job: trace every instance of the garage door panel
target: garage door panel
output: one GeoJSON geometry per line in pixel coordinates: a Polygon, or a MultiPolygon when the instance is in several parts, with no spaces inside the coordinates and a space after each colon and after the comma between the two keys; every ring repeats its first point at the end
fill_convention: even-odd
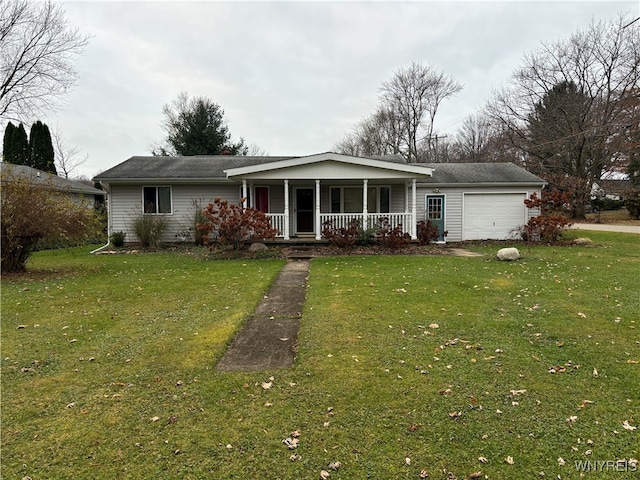
{"type": "Polygon", "coordinates": [[[484,194],[465,194],[463,202],[463,240],[493,239],[506,239],[513,236],[513,231],[525,223],[526,213],[526,208],[524,204],[526,193],[488,193],[484,194]]]}

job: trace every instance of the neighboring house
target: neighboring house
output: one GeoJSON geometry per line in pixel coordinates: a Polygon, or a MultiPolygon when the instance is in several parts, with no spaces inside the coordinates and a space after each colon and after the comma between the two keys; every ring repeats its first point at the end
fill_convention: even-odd
{"type": "Polygon", "coordinates": [[[605,179],[593,183],[591,191],[591,198],[599,196],[612,200],[622,201],[626,199],[634,189],[631,180],[625,179],[605,179]]]}
{"type": "Polygon", "coordinates": [[[163,241],[176,241],[193,222],[195,210],[218,197],[234,202],[246,197],[246,205],[267,213],[283,240],[299,237],[320,240],[324,222],[332,220],[338,225],[346,225],[353,219],[359,219],[365,228],[378,222],[380,217],[387,217],[392,226],[399,225],[415,239],[418,221],[430,220],[448,233],[446,241],[511,238],[515,230],[539,212],[525,208],[524,201],[532,192],[540,194],[545,181],[511,163],[475,164],[408,164],[401,156],[381,157],[357,157],[328,152],[309,156],[295,157],[203,156],[177,157],[133,157],[95,177],[108,192],[109,232],[124,231],[129,242],[138,240],[130,227],[132,217],[142,214],[161,215],[170,218],[170,227],[164,236],[163,241]]]}
{"type": "Polygon", "coordinates": [[[96,201],[103,201],[106,196],[106,191],[74,181],[73,181],[24,165],[19,165],[2,162],[0,164],[1,179],[3,183],[14,177],[25,178],[35,185],[45,185],[57,191],[68,195],[75,202],[79,204],[85,204],[89,208],[94,208],[96,201]]]}

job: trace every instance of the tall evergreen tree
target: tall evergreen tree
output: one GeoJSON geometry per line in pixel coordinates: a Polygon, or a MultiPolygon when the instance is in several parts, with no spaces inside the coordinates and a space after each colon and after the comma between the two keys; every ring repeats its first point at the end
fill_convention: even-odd
{"type": "Polygon", "coordinates": [[[40,121],[36,121],[31,128],[29,142],[29,165],[37,169],[54,174],[58,174],[54,163],[55,154],[50,133],[48,126],[40,121]]]}
{"type": "Polygon", "coordinates": [[[162,108],[165,119],[164,125],[167,134],[163,143],[152,145],[152,155],[219,155],[223,154],[238,155],[247,155],[248,149],[242,138],[236,143],[232,142],[230,133],[224,119],[224,109],[207,97],[189,97],[187,93],[181,93],[172,104],[167,104],[162,108]]]}
{"type": "Polygon", "coordinates": [[[4,132],[3,141],[3,161],[12,164],[10,154],[11,156],[13,135],[16,128],[11,122],[8,122],[4,132]]]}
{"type": "Polygon", "coordinates": [[[27,134],[22,123],[19,126],[14,128],[9,144],[9,148],[7,152],[5,152],[5,162],[21,165],[29,165],[29,146],[27,134]]]}

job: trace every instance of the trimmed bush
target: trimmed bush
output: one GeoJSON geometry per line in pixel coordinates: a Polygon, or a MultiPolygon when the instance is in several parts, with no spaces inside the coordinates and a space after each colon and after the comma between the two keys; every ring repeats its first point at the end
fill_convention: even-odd
{"type": "Polygon", "coordinates": [[[114,247],[119,248],[123,247],[124,245],[124,241],[127,233],[120,231],[117,232],[113,232],[109,238],[114,247]]]}
{"type": "Polygon", "coordinates": [[[142,248],[158,247],[161,243],[161,238],[168,225],[167,217],[141,213],[133,216],[131,223],[132,230],[134,231],[140,242],[142,248]]]}

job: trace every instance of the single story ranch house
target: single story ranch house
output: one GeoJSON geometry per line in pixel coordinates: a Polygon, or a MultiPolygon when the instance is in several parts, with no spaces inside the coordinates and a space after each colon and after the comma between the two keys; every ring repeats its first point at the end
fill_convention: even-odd
{"type": "Polygon", "coordinates": [[[266,212],[282,239],[302,238],[320,240],[324,223],[330,220],[341,227],[356,218],[364,228],[376,223],[385,216],[393,227],[399,225],[415,239],[418,221],[430,221],[448,233],[441,241],[513,238],[515,230],[540,212],[525,208],[524,200],[535,191],[539,196],[545,183],[542,179],[511,163],[469,163],[409,164],[401,156],[359,157],[328,152],[302,157],[242,156],[133,157],[94,177],[108,193],[109,233],[123,231],[128,242],[138,241],[130,225],[133,216],[143,214],[166,216],[171,221],[162,241],[173,242],[185,238],[185,230],[193,229],[195,211],[218,197],[234,203],[245,197],[245,205],[266,212]]]}

